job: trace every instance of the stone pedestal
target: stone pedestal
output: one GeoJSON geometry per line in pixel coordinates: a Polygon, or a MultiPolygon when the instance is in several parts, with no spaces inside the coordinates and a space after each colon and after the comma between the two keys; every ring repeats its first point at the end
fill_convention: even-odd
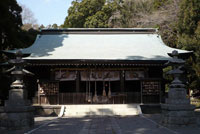
{"type": "Polygon", "coordinates": [[[170,98],[166,99],[166,104],[163,104],[161,105],[163,117],[162,123],[164,126],[172,128],[173,127],[177,127],[196,126],[196,119],[194,111],[195,107],[196,106],[190,105],[190,101],[187,97],[186,99],[186,89],[182,88],[171,88],[169,92],[169,97],[170,98]]]}
{"type": "Polygon", "coordinates": [[[5,128],[8,129],[24,129],[32,127],[34,124],[34,112],[33,114],[34,108],[31,106],[23,106],[19,107],[5,107],[1,109],[0,114],[0,126],[5,128]]]}

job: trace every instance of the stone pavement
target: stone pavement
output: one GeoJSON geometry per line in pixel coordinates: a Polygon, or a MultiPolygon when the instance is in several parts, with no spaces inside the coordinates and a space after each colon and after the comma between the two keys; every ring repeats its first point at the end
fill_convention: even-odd
{"type": "Polygon", "coordinates": [[[188,128],[180,129],[182,128],[176,129],[170,130],[170,129],[160,126],[158,123],[160,119],[160,115],[158,114],[153,114],[155,115],[125,116],[124,117],[118,116],[100,116],[86,117],[78,118],[72,117],[68,118],[46,117],[36,117],[35,119],[36,123],[35,127],[29,130],[19,131],[10,131],[0,130],[0,134],[24,134],[22,133],[31,134],[199,134],[200,130],[200,125],[196,128],[188,128]]]}

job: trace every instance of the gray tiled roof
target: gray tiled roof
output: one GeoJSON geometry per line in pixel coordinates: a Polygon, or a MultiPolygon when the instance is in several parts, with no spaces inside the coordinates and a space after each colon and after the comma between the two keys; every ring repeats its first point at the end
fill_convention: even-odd
{"type": "Polygon", "coordinates": [[[67,29],[63,30],[64,29],[59,29],[55,30],[43,30],[36,40],[33,45],[28,48],[21,50],[25,53],[32,53],[27,59],[64,59],[76,60],[76,59],[80,60],[84,59],[85,60],[167,60],[170,58],[167,53],[171,53],[173,50],[177,50],[180,53],[188,53],[188,51],[171,48],[165,45],[160,37],[157,33],[157,29],[67,29]]]}

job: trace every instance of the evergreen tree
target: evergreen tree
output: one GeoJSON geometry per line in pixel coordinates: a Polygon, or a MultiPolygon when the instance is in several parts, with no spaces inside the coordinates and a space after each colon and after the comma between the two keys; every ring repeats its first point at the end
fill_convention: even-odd
{"type": "Polygon", "coordinates": [[[52,26],[52,28],[56,29],[57,27],[58,29],[58,26],[55,22],[52,26]]]}
{"type": "Polygon", "coordinates": [[[188,60],[188,68],[190,72],[189,79],[189,85],[191,89],[199,89],[200,87],[200,1],[198,0],[184,0],[181,2],[180,11],[179,20],[177,24],[177,28],[178,38],[177,47],[193,51],[194,53],[193,57],[188,60]],[[192,64],[192,68],[191,66],[192,64]]]}
{"type": "Polygon", "coordinates": [[[180,9],[180,13],[178,25],[178,30],[179,34],[195,35],[193,34],[195,34],[195,30],[196,30],[198,26],[198,22],[200,21],[200,1],[198,0],[183,0],[181,3],[180,9]]]}
{"type": "Polygon", "coordinates": [[[45,28],[45,27],[42,23],[39,27],[39,29],[41,29],[45,28]]]}
{"type": "Polygon", "coordinates": [[[21,14],[22,8],[17,4],[16,0],[1,0],[0,3],[0,39],[1,39],[0,44],[0,50],[21,47],[23,46],[23,44],[19,38],[19,36],[21,32],[22,21],[21,14]]]}
{"type": "Polygon", "coordinates": [[[63,27],[72,27],[77,28],[88,27],[92,28],[99,27],[108,27],[109,18],[111,17],[113,12],[117,9],[120,2],[120,0],[83,0],[81,1],[73,1],[71,6],[68,11],[68,15],[65,20],[63,27]]]}
{"type": "MultiPolygon", "coordinates": [[[[15,0],[1,0],[0,3],[0,41],[0,50],[4,50],[11,49],[28,47],[29,46],[34,42],[37,32],[36,30],[30,29],[28,31],[24,30],[22,30],[22,19],[21,15],[22,9],[15,0]]],[[[0,59],[2,59],[2,55],[1,54],[0,59]]]]}

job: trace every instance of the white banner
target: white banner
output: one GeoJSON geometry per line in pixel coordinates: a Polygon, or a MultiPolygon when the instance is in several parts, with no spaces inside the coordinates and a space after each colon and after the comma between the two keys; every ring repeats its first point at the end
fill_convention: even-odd
{"type": "Polygon", "coordinates": [[[55,71],[55,80],[66,81],[75,80],[76,78],[76,72],[75,71],[61,70],[57,70],[59,71],[55,71]]]}
{"type": "Polygon", "coordinates": [[[144,78],[144,71],[126,71],[125,74],[125,80],[139,80],[140,78],[144,78]]]}
{"type": "Polygon", "coordinates": [[[81,80],[84,81],[90,81],[88,80],[93,81],[116,81],[120,80],[120,75],[119,71],[100,71],[90,72],[82,71],[81,74],[81,80]]]}

